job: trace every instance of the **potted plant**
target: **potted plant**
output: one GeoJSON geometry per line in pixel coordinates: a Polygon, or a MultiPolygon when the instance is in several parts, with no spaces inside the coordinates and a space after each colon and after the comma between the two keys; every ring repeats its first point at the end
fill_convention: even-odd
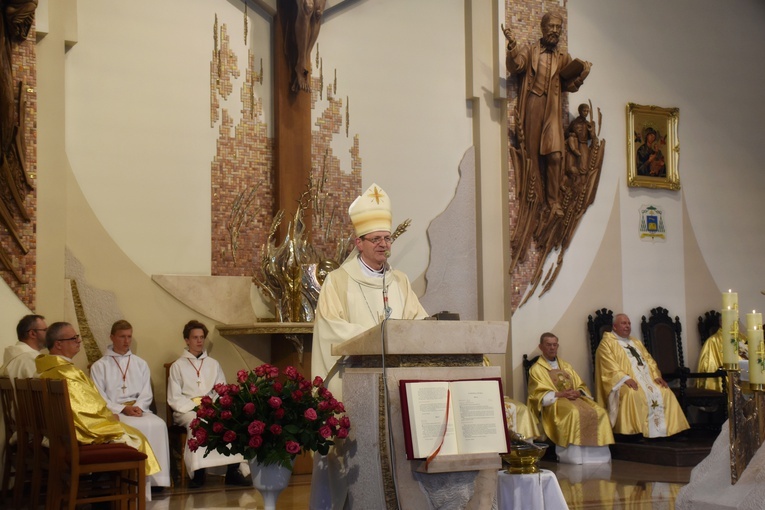
{"type": "Polygon", "coordinates": [[[188,441],[189,449],[193,451],[205,447],[205,453],[216,451],[224,455],[240,454],[250,463],[254,485],[259,489],[266,501],[266,508],[274,508],[277,495],[288,483],[295,457],[301,452],[313,451],[326,456],[335,439],[348,437],[350,422],[342,402],[337,401],[323,385],[323,379],[317,376],[310,382],[292,366],[285,367],[282,378],[278,368],[269,364],[264,364],[251,371],[241,369],[237,374],[237,384],[217,384],[214,388],[218,395],[216,401],[205,395],[196,409],[197,416],[191,423],[191,435],[188,441]],[[258,487],[259,481],[273,487],[273,482],[266,481],[273,475],[280,479],[284,485],[271,495],[272,487],[258,487]]]}

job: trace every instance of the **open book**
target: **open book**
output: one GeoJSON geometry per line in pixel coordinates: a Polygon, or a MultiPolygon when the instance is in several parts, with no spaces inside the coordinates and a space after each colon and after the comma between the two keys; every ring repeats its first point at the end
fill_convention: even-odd
{"type": "Polygon", "coordinates": [[[448,455],[478,453],[507,453],[509,441],[504,410],[500,378],[446,381],[431,381],[401,380],[400,387],[406,451],[408,460],[430,457],[440,447],[437,455],[448,455]]]}

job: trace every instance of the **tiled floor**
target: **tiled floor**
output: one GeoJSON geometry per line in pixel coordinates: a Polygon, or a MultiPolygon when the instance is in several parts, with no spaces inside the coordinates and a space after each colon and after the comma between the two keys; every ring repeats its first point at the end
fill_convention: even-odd
{"type": "MultiPolygon", "coordinates": [[[[673,510],[674,500],[680,488],[689,481],[691,468],[677,468],[635,463],[615,460],[610,464],[594,466],[572,466],[543,461],[540,466],[555,472],[570,510],[622,509],[641,510],[673,510]]],[[[154,500],[147,505],[148,510],[175,510],[200,508],[213,509],[234,508],[263,509],[263,500],[255,489],[224,487],[221,477],[209,476],[207,485],[201,489],[191,490],[177,489],[154,495],[154,500]]],[[[280,496],[277,508],[281,510],[304,510],[308,508],[310,475],[294,475],[291,484],[280,496]]]]}

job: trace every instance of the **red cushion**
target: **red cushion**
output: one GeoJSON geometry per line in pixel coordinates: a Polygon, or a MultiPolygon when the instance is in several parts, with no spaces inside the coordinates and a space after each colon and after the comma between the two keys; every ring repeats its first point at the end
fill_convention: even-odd
{"type": "Polygon", "coordinates": [[[89,464],[118,462],[146,460],[147,455],[127,445],[114,443],[108,444],[84,445],[79,445],[80,464],[89,464]]]}

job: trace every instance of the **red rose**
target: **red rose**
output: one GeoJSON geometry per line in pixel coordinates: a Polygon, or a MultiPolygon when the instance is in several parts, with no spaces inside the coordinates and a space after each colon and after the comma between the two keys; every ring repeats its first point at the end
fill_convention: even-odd
{"type": "Polygon", "coordinates": [[[190,427],[191,429],[195,429],[198,428],[201,422],[199,418],[194,418],[190,423],[190,427]]]}
{"type": "Polygon", "coordinates": [[[274,378],[278,377],[279,373],[279,369],[276,367],[271,365],[267,365],[267,370],[266,368],[267,376],[270,378],[274,378]]]}
{"type": "Polygon", "coordinates": [[[323,386],[318,388],[318,394],[321,398],[329,400],[332,396],[331,392],[325,387],[324,388],[323,386]]]}
{"type": "Polygon", "coordinates": [[[281,393],[282,389],[283,390],[283,384],[278,381],[273,383],[273,389],[275,393],[281,393]]]}
{"type": "Polygon", "coordinates": [[[347,437],[348,437],[349,432],[348,428],[340,428],[337,433],[337,437],[343,439],[347,437]]]}
{"type": "Polygon", "coordinates": [[[282,433],[282,429],[281,425],[277,424],[272,424],[269,429],[272,434],[277,436],[281,434],[282,433]]]}
{"type": "Polygon", "coordinates": [[[234,384],[233,384],[229,386],[229,392],[234,395],[238,395],[240,392],[240,388],[238,385],[234,384]]]}
{"type": "Polygon", "coordinates": [[[326,420],[326,424],[332,427],[336,427],[339,425],[339,421],[336,417],[332,416],[331,416],[326,420]]]}
{"type": "Polygon", "coordinates": [[[201,445],[202,445],[206,444],[207,440],[207,434],[206,430],[202,428],[199,428],[194,431],[194,436],[199,443],[201,445]]]}
{"type": "Polygon", "coordinates": [[[193,437],[188,440],[188,446],[190,451],[195,452],[199,448],[199,444],[197,440],[193,437]]]}
{"type": "Polygon", "coordinates": [[[320,427],[319,432],[319,433],[322,437],[326,439],[332,436],[332,429],[328,426],[324,426],[320,427]]]}
{"type": "Polygon", "coordinates": [[[343,416],[340,420],[340,426],[343,428],[350,428],[350,421],[349,417],[345,416],[343,416]]]}
{"type": "Polygon", "coordinates": [[[249,386],[249,391],[251,394],[255,394],[258,393],[259,390],[257,386],[253,383],[252,382],[249,386]]]}
{"type": "Polygon", "coordinates": [[[228,410],[221,412],[221,419],[226,420],[230,420],[232,417],[232,412],[228,410]]]}
{"type": "Polygon", "coordinates": [[[268,404],[271,408],[275,409],[279,409],[280,408],[282,404],[282,400],[278,397],[273,396],[268,399],[268,404]]]}
{"type": "Polygon", "coordinates": [[[316,420],[318,416],[316,412],[313,408],[308,408],[304,413],[304,417],[311,421],[316,420]]]}
{"type": "Polygon", "coordinates": [[[248,433],[251,435],[258,435],[262,434],[265,430],[265,423],[259,420],[255,420],[248,425],[248,433]]]}
{"type": "Polygon", "coordinates": [[[293,366],[287,366],[284,372],[287,378],[291,380],[296,380],[300,374],[298,372],[293,366]]]}
{"type": "Polygon", "coordinates": [[[319,388],[317,387],[321,387],[323,383],[323,379],[319,376],[316,376],[313,380],[313,386],[319,388]]]}
{"type": "Polygon", "coordinates": [[[292,399],[296,401],[300,401],[303,397],[303,392],[300,391],[300,390],[296,390],[292,392],[291,397],[292,399]]]}
{"type": "Polygon", "coordinates": [[[285,409],[284,408],[280,408],[273,412],[274,418],[278,420],[283,418],[285,413],[285,409]]]}
{"type": "Polygon", "coordinates": [[[320,401],[318,405],[318,409],[323,412],[328,410],[330,407],[329,402],[325,401],[320,401]]]}
{"type": "Polygon", "coordinates": [[[199,407],[196,411],[196,416],[199,418],[205,418],[207,413],[206,410],[206,409],[199,407]]]}
{"type": "Polygon", "coordinates": [[[334,411],[337,413],[344,413],[345,411],[344,403],[337,401],[334,407],[334,411]]]}
{"type": "Polygon", "coordinates": [[[224,429],[224,427],[222,423],[220,422],[215,422],[212,427],[213,432],[217,434],[220,434],[224,429]]]}
{"type": "Polygon", "coordinates": [[[256,367],[254,371],[257,377],[261,377],[265,376],[266,372],[265,368],[266,366],[265,364],[257,367],[256,367]]]}
{"type": "Polygon", "coordinates": [[[249,375],[248,371],[242,369],[237,372],[237,379],[239,383],[244,383],[247,379],[249,375]]]}
{"type": "Polygon", "coordinates": [[[227,395],[220,397],[219,402],[220,406],[225,409],[229,409],[233,403],[233,399],[229,396],[227,395]]]}
{"type": "Polygon", "coordinates": [[[226,394],[228,390],[228,386],[224,383],[216,383],[213,388],[219,396],[222,396],[226,394]]]}
{"type": "Polygon", "coordinates": [[[287,441],[285,445],[285,448],[288,453],[293,454],[297,454],[300,450],[300,444],[294,441],[287,441]]]}
{"type": "Polygon", "coordinates": [[[201,405],[205,407],[210,406],[211,406],[213,402],[210,396],[205,395],[201,400],[201,405]]]}
{"type": "Polygon", "coordinates": [[[236,440],[237,436],[236,432],[232,431],[233,430],[229,430],[225,432],[223,436],[223,440],[228,443],[231,443],[236,440]]]}
{"type": "Polygon", "coordinates": [[[337,411],[337,406],[339,403],[336,399],[332,398],[329,398],[328,401],[331,409],[337,411]]]}
{"type": "Polygon", "coordinates": [[[250,437],[249,444],[250,448],[258,448],[263,444],[263,440],[262,436],[258,435],[250,437]]]}
{"type": "Polygon", "coordinates": [[[248,402],[243,406],[243,410],[245,414],[249,416],[253,414],[255,414],[254,413],[256,409],[255,404],[251,402],[248,402]]]}

